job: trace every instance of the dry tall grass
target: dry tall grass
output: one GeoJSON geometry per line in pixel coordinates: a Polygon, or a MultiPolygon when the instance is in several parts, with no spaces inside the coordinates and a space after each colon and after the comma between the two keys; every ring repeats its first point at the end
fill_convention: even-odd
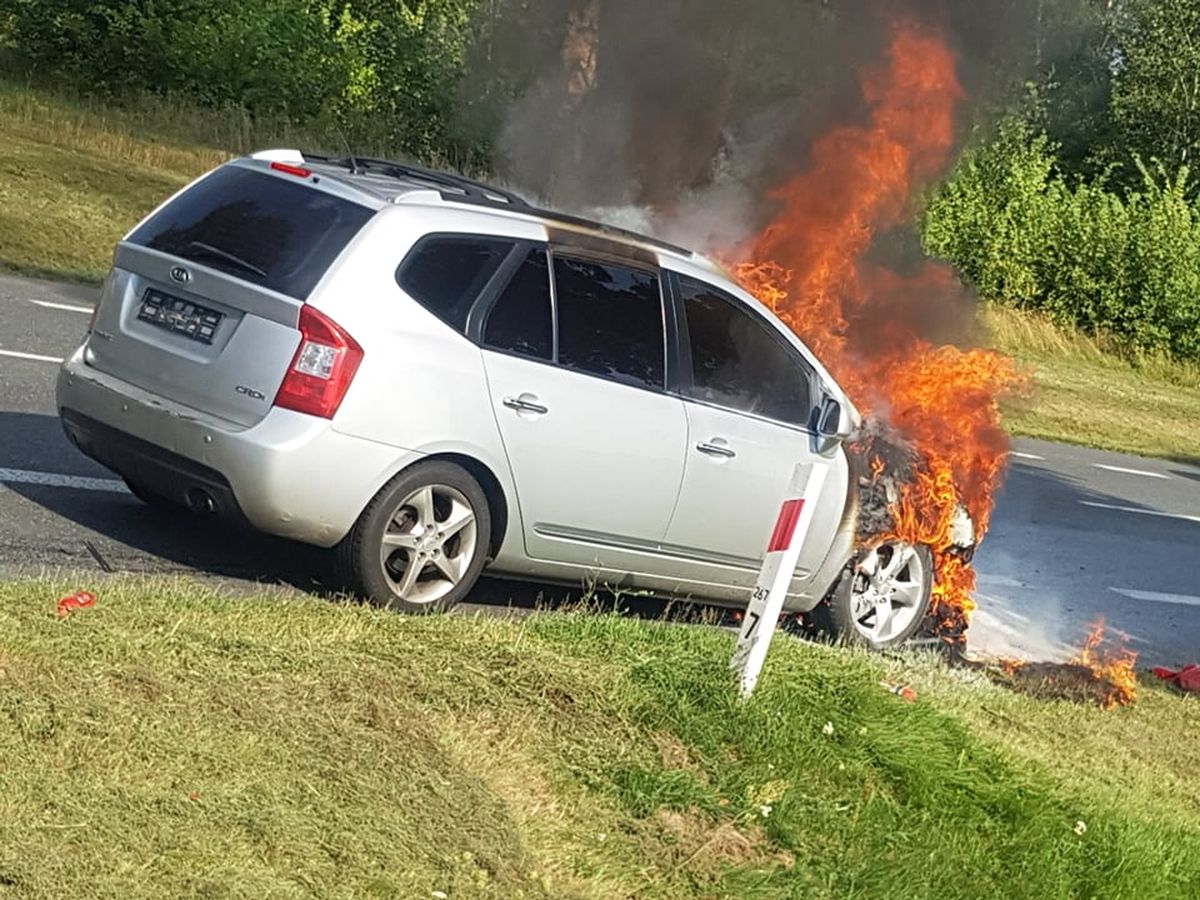
{"type": "Polygon", "coordinates": [[[1005,426],[1013,434],[1079,444],[1142,455],[1167,457],[1200,464],[1200,365],[1173,360],[1167,357],[1129,354],[1103,335],[1095,336],[1057,326],[1035,314],[990,304],[983,309],[983,319],[989,330],[993,346],[1026,364],[1031,372],[1032,390],[1028,396],[1010,399],[1005,405],[1005,426]]]}

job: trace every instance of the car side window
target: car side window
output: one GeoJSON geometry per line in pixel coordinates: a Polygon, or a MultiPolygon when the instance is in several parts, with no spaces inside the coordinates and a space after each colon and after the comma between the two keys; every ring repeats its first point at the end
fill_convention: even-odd
{"type": "Polygon", "coordinates": [[[482,342],[488,348],[548,361],[553,358],[553,335],[552,302],[547,254],[545,248],[533,248],[527,255],[491,308],[482,330],[482,342]]]}
{"type": "Polygon", "coordinates": [[[558,326],[558,362],[562,366],[627,384],[661,390],[665,381],[665,332],[662,296],[657,273],[611,263],[554,255],[553,259],[558,326]]]}
{"type": "Polygon", "coordinates": [[[712,286],[690,278],[679,278],[691,360],[691,385],[687,392],[690,397],[704,402],[806,428],[812,412],[809,370],[803,359],[761,320],[743,307],[736,299],[712,286]]]}
{"type": "Polygon", "coordinates": [[[429,311],[460,332],[464,332],[469,312],[473,304],[513,248],[515,242],[504,239],[462,235],[437,235],[424,238],[413,248],[397,270],[397,281],[402,289],[429,311]]]}

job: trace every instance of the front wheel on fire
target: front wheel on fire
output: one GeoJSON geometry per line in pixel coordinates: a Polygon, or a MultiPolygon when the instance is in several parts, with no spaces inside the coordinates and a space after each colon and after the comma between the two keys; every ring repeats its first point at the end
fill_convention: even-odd
{"type": "Polygon", "coordinates": [[[931,600],[934,571],[932,553],[927,546],[892,540],[879,544],[864,552],[842,579],[829,599],[808,614],[809,625],[826,636],[879,649],[891,648],[900,645],[917,635],[923,627],[931,600]]]}
{"type": "Polygon", "coordinates": [[[376,494],[337,549],[337,563],[342,582],[353,592],[379,606],[409,613],[443,612],[463,599],[477,580],[487,557],[491,531],[490,511],[483,489],[468,472],[449,462],[435,461],[418,464],[397,476],[376,494]]]}

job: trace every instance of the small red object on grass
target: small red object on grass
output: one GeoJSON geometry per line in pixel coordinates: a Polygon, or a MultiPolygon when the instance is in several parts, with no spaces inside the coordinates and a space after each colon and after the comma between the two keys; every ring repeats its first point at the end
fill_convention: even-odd
{"type": "Polygon", "coordinates": [[[1160,667],[1152,669],[1153,674],[1162,680],[1167,681],[1183,691],[1200,693],[1200,665],[1191,664],[1184,667],[1178,671],[1160,667]]]}
{"type": "Polygon", "coordinates": [[[61,598],[57,604],[57,616],[61,618],[65,617],[75,610],[90,607],[95,603],[95,596],[91,593],[87,591],[80,591],[72,595],[61,598]]]}
{"type": "Polygon", "coordinates": [[[914,702],[917,698],[917,693],[910,686],[886,681],[880,681],[880,686],[890,693],[897,695],[907,702],[914,702]]]}

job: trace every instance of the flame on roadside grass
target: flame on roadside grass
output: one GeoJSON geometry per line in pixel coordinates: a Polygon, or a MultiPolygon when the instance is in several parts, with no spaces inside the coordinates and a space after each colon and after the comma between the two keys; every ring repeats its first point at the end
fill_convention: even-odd
{"type": "Polygon", "coordinates": [[[1106,647],[1104,620],[1093,623],[1081,648],[1071,662],[1088,668],[1096,680],[1105,683],[1107,691],[1100,707],[1110,709],[1118,705],[1130,705],[1135,699],[1137,681],[1135,667],[1137,655],[1123,646],[1113,649],[1106,647]]]}
{"type": "Polygon", "coordinates": [[[913,21],[894,24],[886,61],[862,74],[861,89],[870,112],[867,124],[834,128],[815,141],[806,170],[771,193],[780,210],[773,221],[737,255],[736,278],[805,341],[865,414],[886,419],[917,450],[918,466],[915,479],[903,486],[894,508],[895,537],[932,547],[936,574],[932,608],[941,638],[954,644],[964,641],[976,578],[970,566],[951,549],[951,525],[959,503],[971,514],[977,543],[987,530],[995,492],[1003,473],[1008,444],[999,423],[997,398],[1022,380],[1010,360],[990,351],[937,346],[920,336],[906,312],[925,300],[953,292],[953,275],[946,267],[929,262],[912,277],[872,265],[865,257],[877,233],[904,224],[910,217],[913,192],[943,170],[953,145],[955,108],[964,95],[956,77],[954,57],[937,30],[913,21]]]}
{"type": "Polygon", "coordinates": [[[1030,662],[1014,658],[1000,658],[988,663],[975,663],[986,667],[994,667],[1003,676],[1004,682],[1013,689],[1038,697],[1094,701],[1101,709],[1108,710],[1133,703],[1136,697],[1137,679],[1135,667],[1137,655],[1122,643],[1114,644],[1105,637],[1105,622],[1101,619],[1091,625],[1082,644],[1073,657],[1064,663],[1030,662]]]}

